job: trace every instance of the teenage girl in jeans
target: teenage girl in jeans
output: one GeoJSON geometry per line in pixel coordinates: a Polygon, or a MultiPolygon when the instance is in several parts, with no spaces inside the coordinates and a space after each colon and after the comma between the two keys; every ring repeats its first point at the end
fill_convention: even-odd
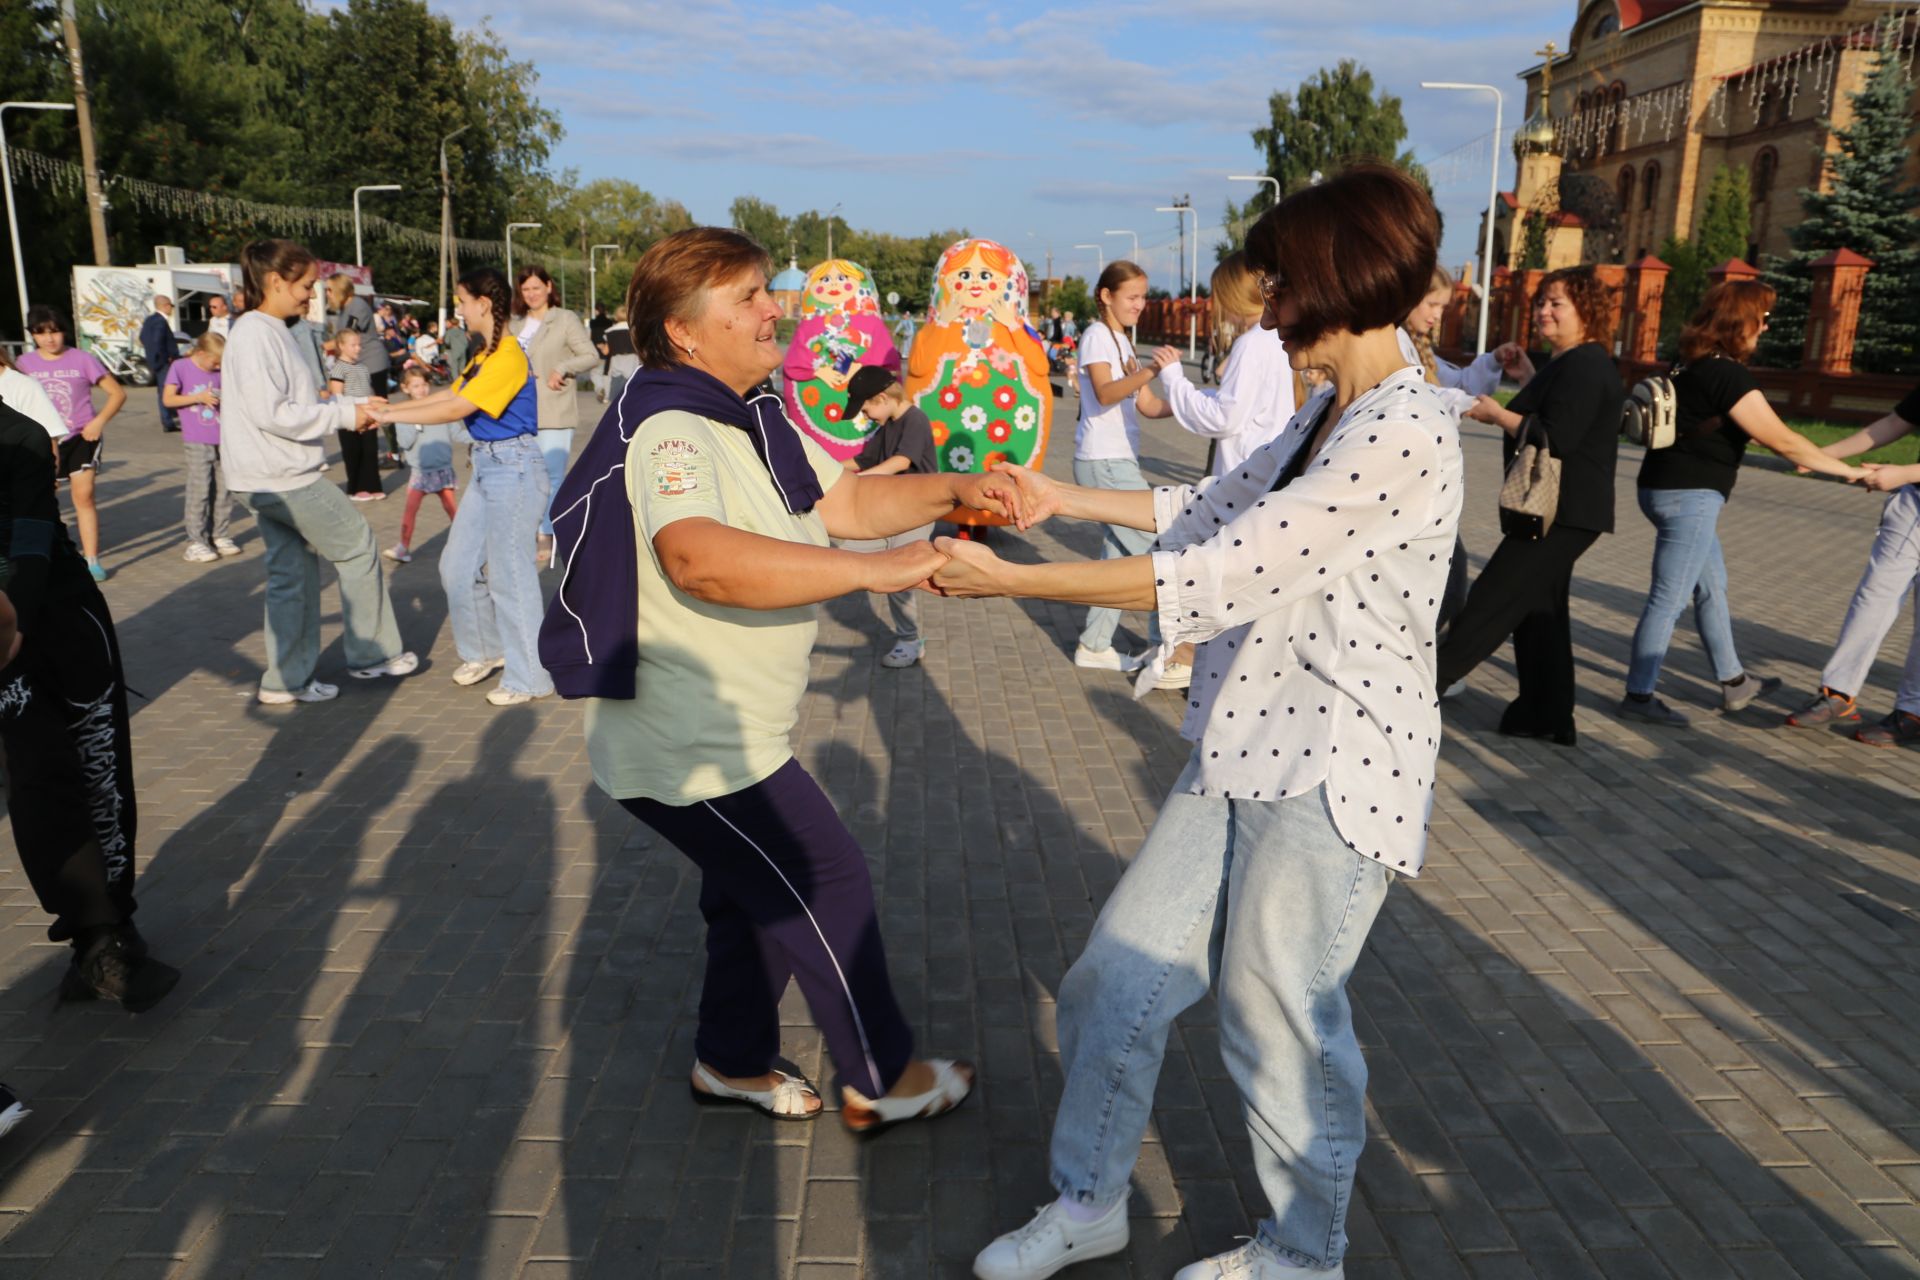
{"type": "MultiPolygon", "coordinates": [[[[1139,424],[1133,397],[1157,377],[1158,366],[1140,367],[1125,331],[1137,322],[1145,306],[1148,284],[1147,272],[1124,258],[1107,264],[1096,282],[1095,301],[1099,319],[1089,325],[1080,340],[1077,378],[1081,409],[1076,431],[1073,471],[1075,483],[1094,489],[1147,490],[1138,462],[1139,424]]],[[[1090,609],[1075,654],[1076,666],[1132,672],[1142,666],[1145,656],[1121,654],[1112,645],[1121,610],[1100,606],[1090,609]]],[[[1108,524],[1102,546],[1102,559],[1142,555],[1154,542],[1151,532],[1108,524]]],[[[1158,619],[1150,616],[1149,644],[1157,647],[1160,637],[1158,619]]]]}
{"type": "Polygon", "coordinates": [[[1680,335],[1680,361],[1673,373],[1676,437],[1672,446],[1647,452],[1638,478],[1638,503],[1656,531],[1651,588],[1633,637],[1626,695],[1618,709],[1621,716],[1672,727],[1686,727],[1689,718],[1653,695],[1676,622],[1689,600],[1693,602],[1696,626],[1722,689],[1722,709],[1737,712],[1780,683],[1779,679],[1748,676],[1735,650],[1717,520],[1732,492],[1750,438],[1806,469],[1856,481],[1867,473],[1836,460],[1780,421],[1745,366],[1766,326],[1776,291],[1760,281],[1727,281],[1710,289],[1680,335]]]}

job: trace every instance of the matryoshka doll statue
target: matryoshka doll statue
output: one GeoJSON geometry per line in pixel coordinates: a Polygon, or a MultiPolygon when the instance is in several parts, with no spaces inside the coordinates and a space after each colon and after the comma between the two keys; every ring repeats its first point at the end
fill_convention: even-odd
{"type": "MultiPolygon", "coordinates": [[[[914,339],[905,387],[910,398],[930,418],[940,470],[951,472],[983,472],[1002,460],[1038,468],[1044,457],[1053,406],[1045,349],[1028,322],[1028,274],[1019,259],[1003,245],[984,239],[965,239],[949,247],[937,264],[927,322],[914,339]]],[[[958,524],[1006,524],[1004,518],[961,510],[949,519],[958,524]]]]}
{"type": "Polygon", "coordinates": [[[879,299],[870,274],[861,266],[845,259],[831,259],[810,270],[800,304],[801,318],[783,367],[788,415],[838,460],[850,459],[860,451],[871,428],[864,420],[845,421],[846,387],[854,369],[861,365],[880,365],[898,374],[902,363],[880,312],[879,299]]]}

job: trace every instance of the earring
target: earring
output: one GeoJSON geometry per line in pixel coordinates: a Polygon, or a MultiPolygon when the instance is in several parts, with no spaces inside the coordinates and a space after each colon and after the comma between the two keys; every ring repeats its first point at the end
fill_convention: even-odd
{"type": "Polygon", "coordinates": [[[683,348],[688,358],[692,358],[694,356],[695,348],[691,345],[690,345],[683,348]]]}

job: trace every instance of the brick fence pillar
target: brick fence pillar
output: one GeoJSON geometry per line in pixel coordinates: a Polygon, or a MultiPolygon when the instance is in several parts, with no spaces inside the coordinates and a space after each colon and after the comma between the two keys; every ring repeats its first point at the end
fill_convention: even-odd
{"type": "Polygon", "coordinates": [[[1642,362],[1656,361],[1665,285],[1671,267],[1653,255],[1647,255],[1627,267],[1622,326],[1624,358],[1642,362]]]}
{"type": "Polygon", "coordinates": [[[1870,259],[1842,247],[1812,263],[1812,284],[1803,351],[1803,366],[1823,375],[1850,375],[1851,364],[1865,279],[1873,264],[1870,259]]]}

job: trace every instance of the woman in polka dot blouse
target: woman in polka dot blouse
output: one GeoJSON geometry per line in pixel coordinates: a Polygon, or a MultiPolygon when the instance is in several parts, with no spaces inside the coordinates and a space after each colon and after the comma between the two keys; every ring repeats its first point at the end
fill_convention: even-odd
{"type": "Polygon", "coordinates": [[[1462,466],[1454,417],[1398,348],[1396,323],[1427,290],[1439,228],[1430,198],[1397,170],[1369,163],[1290,196],[1251,230],[1246,247],[1291,366],[1327,369],[1334,389],[1309,401],[1276,439],[1222,478],[1139,493],[1091,490],[1017,470],[1031,520],[1057,514],[1156,532],[1150,555],[1072,564],[1009,565],[979,543],[940,543],[951,559],[934,580],[950,596],[1022,596],[1158,612],[1164,645],[1199,644],[1182,734],[1196,744],[1193,756],[1059,991],[1058,1026],[1065,1086],[1051,1141],[1052,1178],[1061,1198],[980,1253],[974,1272],[987,1280],[1025,1280],[1126,1247],[1126,1198],[1172,1020],[1218,982],[1221,1050],[1244,1103],[1258,1174],[1273,1209],[1244,1248],[1188,1266],[1177,1279],[1339,1277],[1356,1161],[1365,1139],[1365,1076],[1344,988],[1394,873],[1415,875],[1422,862],[1440,728],[1434,685],[1435,621],[1460,512],[1462,466]]]}

